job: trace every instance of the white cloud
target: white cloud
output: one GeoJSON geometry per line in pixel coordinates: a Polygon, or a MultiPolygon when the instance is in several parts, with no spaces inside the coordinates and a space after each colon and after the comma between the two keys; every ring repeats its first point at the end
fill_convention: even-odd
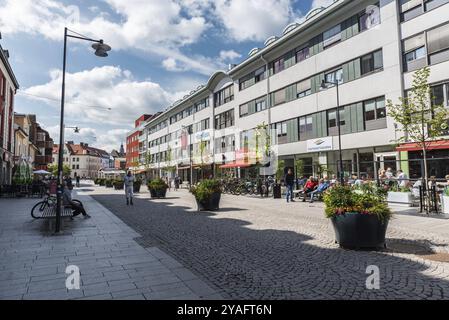
{"type": "MultiPolygon", "coordinates": [[[[69,119],[88,121],[95,123],[106,123],[114,125],[130,126],[137,117],[145,113],[155,113],[172,102],[173,93],[165,91],[159,84],[149,81],[138,82],[134,80],[130,71],[121,69],[120,67],[106,66],[74,73],[66,73],[66,101],[75,101],[80,104],[66,104],[66,111],[69,119]],[[90,108],[85,106],[99,106],[112,108],[111,112],[100,108],[90,108]]],[[[50,81],[45,84],[26,88],[24,93],[47,97],[59,100],[62,71],[53,69],[50,73],[50,81]]],[[[50,104],[57,108],[59,103],[55,102],[50,104]]]]}
{"type": "Polygon", "coordinates": [[[130,0],[126,1],[118,0],[104,0],[115,13],[120,17],[119,21],[111,20],[106,12],[101,12],[94,19],[84,20],[82,16],[77,18],[77,7],[68,5],[56,0],[0,0],[0,30],[6,34],[27,33],[33,35],[41,35],[51,40],[61,41],[62,33],[65,26],[94,38],[102,38],[116,50],[138,49],[164,58],[171,57],[179,61],[184,69],[192,70],[202,74],[211,74],[216,68],[216,63],[201,56],[190,57],[183,54],[181,50],[184,46],[198,42],[205,31],[211,26],[201,14],[203,10],[188,10],[183,2],[172,0],[159,1],[155,0],[130,0]],[[189,15],[182,13],[187,11],[189,15]]]}
{"type": "Polygon", "coordinates": [[[232,62],[242,57],[242,55],[237,52],[233,50],[222,50],[219,55],[221,60],[225,62],[227,61],[231,61],[232,62]]]}
{"type": "Polygon", "coordinates": [[[293,0],[218,0],[214,2],[215,4],[215,13],[233,39],[237,41],[245,41],[249,40],[256,41],[263,41],[268,37],[273,35],[280,34],[284,27],[291,22],[297,20],[298,15],[293,8],[293,0]]]}

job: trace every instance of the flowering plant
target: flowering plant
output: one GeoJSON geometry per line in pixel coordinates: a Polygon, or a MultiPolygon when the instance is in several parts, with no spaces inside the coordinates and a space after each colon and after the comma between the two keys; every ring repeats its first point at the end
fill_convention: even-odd
{"type": "Polygon", "coordinates": [[[385,221],[389,220],[392,213],[385,201],[385,197],[383,192],[373,185],[371,186],[366,186],[361,189],[355,189],[348,186],[337,185],[327,190],[324,194],[325,212],[327,217],[330,218],[348,213],[370,214],[376,214],[380,220],[385,221]]]}

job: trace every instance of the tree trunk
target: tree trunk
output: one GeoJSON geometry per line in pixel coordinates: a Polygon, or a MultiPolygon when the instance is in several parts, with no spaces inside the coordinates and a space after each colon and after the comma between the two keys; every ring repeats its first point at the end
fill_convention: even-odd
{"type": "Polygon", "coordinates": [[[426,200],[425,198],[426,206],[426,213],[429,214],[429,212],[431,201],[430,202],[431,198],[430,189],[428,181],[428,175],[427,156],[427,151],[425,146],[425,142],[424,142],[422,150],[423,150],[423,154],[424,172],[424,177],[423,181],[425,185],[426,195],[426,200]]]}

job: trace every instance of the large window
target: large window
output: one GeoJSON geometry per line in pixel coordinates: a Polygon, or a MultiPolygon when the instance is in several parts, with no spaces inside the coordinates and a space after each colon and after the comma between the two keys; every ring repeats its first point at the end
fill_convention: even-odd
{"type": "Polygon", "coordinates": [[[341,25],[339,24],[334,27],[328,30],[323,33],[323,46],[326,47],[327,47],[341,40],[341,25]]]}
{"type": "Polygon", "coordinates": [[[400,4],[401,18],[402,21],[407,21],[412,19],[428,11],[436,8],[444,4],[449,3],[449,0],[400,0],[400,4]]]}
{"type": "Polygon", "coordinates": [[[255,102],[255,112],[259,112],[262,111],[266,109],[266,99],[264,96],[263,98],[257,99],[255,102]]]}
{"type": "Polygon", "coordinates": [[[278,73],[284,70],[284,58],[282,57],[277,60],[273,62],[273,70],[274,74],[278,73]]]}
{"type": "Polygon", "coordinates": [[[297,97],[298,98],[300,98],[308,95],[311,94],[311,81],[312,80],[308,79],[297,83],[296,87],[297,97]]]}
{"type": "Polygon", "coordinates": [[[243,90],[265,79],[266,75],[265,68],[265,66],[262,67],[244,77],[239,80],[239,90],[243,90]]]}
{"type": "Polygon", "coordinates": [[[435,64],[440,62],[449,60],[449,24],[447,24],[431,30],[427,32],[427,45],[430,63],[431,64],[435,64]]]}
{"type": "Polygon", "coordinates": [[[425,37],[424,32],[418,35],[403,41],[404,59],[404,69],[407,71],[413,71],[419,69],[423,67],[427,64],[426,57],[427,54],[425,46],[425,37]]]}
{"type": "Polygon", "coordinates": [[[308,58],[309,58],[310,54],[310,49],[308,43],[306,46],[302,48],[297,50],[296,55],[296,63],[298,63],[308,58]]]}
{"type": "Polygon", "coordinates": [[[380,50],[373,53],[371,53],[362,57],[361,58],[361,74],[364,75],[373,72],[382,68],[383,66],[382,50],[380,50]]]}
{"type": "Polygon", "coordinates": [[[286,94],[285,89],[282,89],[275,92],[274,95],[273,100],[274,98],[273,105],[278,105],[286,102],[286,94]]]}
{"type": "MultiPolygon", "coordinates": [[[[337,109],[332,109],[334,110],[330,110],[327,112],[328,122],[328,134],[330,135],[334,135],[338,134],[337,109]]],[[[344,126],[346,124],[345,117],[345,110],[342,108],[340,108],[339,111],[340,123],[340,127],[344,126]]]]}
{"type": "Polygon", "coordinates": [[[343,70],[342,68],[338,68],[340,69],[334,70],[325,74],[325,81],[328,83],[334,83],[338,82],[338,84],[342,84],[343,82],[343,70]]]}
{"type": "Polygon", "coordinates": [[[194,105],[193,112],[198,112],[208,107],[209,107],[209,97],[198,102],[194,105]]]}
{"type": "Polygon", "coordinates": [[[229,110],[216,116],[215,117],[215,129],[224,129],[230,127],[234,125],[234,109],[230,109],[232,110],[229,110]]]}
{"type": "Polygon", "coordinates": [[[234,100],[234,87],[235,86],[231,85],[227,87],[214,94],[215,106],[216,107],[220,106],[234,100]]]}
{"type": "Polygon", "coordinates": [[[380,24],[380,11],[378,6],[376,5],[371,5],[373,6],[369,6],[366,10],[365,13],[362,14],[359,19],[359,25],[360,31],[363,31],[371,28],[379,24],[380,24]]]}
{"type": "Polygon", "coordinates": [[[248,103],[241,105],[240,108],[240,113],[239,111],[240,117],[241,117],[245,116],[249,114],[249,108],[248,103]]]}
{"type": "Polygon", "coordinates": [[[369,100],[364,102],[364,117],[366,122],[376,120],[382,119],[386,118],[385,97],[369,100]]]}
{"type": "Polygon", "coordinates": [[[206,118],[195,124],[195,132],[198,132],[206,130],[210,128],[210,124],[209,118],[206,118]]]}
{"type": "Polygon", "coordinates": [[[444,86],[442,83],[441,85],[433,86],[431,89],[431,96],[432,106],[437,105],[444,105],[445,100],[444,97],[444,86]]]}
{"type": "Polygon", "coordinates": [[[299,137],[301,141],[302,141],[314,138],[313,129],[313,119],[312,115],[307,115],[309,116],[300,117],[299,120],[299,137]]]}

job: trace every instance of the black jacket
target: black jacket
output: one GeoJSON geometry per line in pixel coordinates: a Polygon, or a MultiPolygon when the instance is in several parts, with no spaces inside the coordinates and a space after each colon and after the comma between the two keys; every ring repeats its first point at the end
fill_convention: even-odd
{"type": "Polygon", "coordinates": [[[286,185],[290,185],[288,186],[294,185],[294,181],[295,179],[293,174],[286,174],[284,180],[286,185]]]}

